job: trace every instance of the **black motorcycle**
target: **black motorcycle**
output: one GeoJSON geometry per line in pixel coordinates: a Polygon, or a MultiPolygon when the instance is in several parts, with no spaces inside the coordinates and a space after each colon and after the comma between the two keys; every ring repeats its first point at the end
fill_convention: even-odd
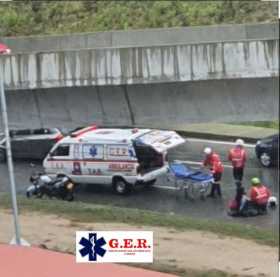
{"type": "Polygon", "coordinates": [[[55,198],[69,201],[73,201],[74,199],[74,184],[71,180],[70,178],[65,175],[61,174],[58,174],[54,180],[53,180],[47,175],[39,173],[40,174],[35,174],[30,177],[30,181],[32,184],[27,188],[26,192],[26,196],[29,198],[35,196],[33,197],[41,198],[47,196],[50,198],[56,197],[55,198]]]}

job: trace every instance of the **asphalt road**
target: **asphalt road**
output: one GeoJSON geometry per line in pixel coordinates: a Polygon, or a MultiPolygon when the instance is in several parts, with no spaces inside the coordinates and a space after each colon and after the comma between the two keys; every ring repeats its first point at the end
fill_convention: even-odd
{"type": "MultiPolygon", "coordinates": [[[[227,161],[227,152],[232,145],[225,143],[195,139],[190,139],[185,144],[169,152],[169,160],[179,160],[184,161],[192,167],[198,167],[200,162],[203,158],[203,150],[205,146],[210,146],[221,155],[222,160],[224,161],[225,169],[222,180],[222,185],[223,199],[211,199],[190,201],[185,199],[182,192],[174,190],[174,184],[173,180],[164,176],[158,179],[155,187],[147,188],[138,187],[133,193],[128,196],[122,196],[114,195],[110,187],[105,187],[101,185],[93,185],[81,186],[77,189],[76,200],[90,203],[103,204],[109,203],[116,206],[143,209],[163,212],[171,216],[175,214],[185,215],[197,218],[215,219],[224,221],[239,222],[246,224],[252,224],[264,228],[278,228],[279,223],[278,214],[279,210],[274,211],[270,211],[268,215],[249,218],[233,218],[228,216],[226,212],[227,204],[230,198],[234,197],[235,191],[235,187],[232,176],[232,169],[227,161]]],[[[260,166],[255,157],[254,148],[248,144],[247,149],[249,156],[245,172],[244,181],[244,186],[248,189],[250,185],[250,179],[255,176],[260,177],[262,181],[270,187],[274,194],[278,199],[279,189],[278,171],[274,168],[267,169],[260,166]]],[[[23,194],[26,188],[29,184],[29,177],[32,172],[41,170],[40,163],[33,163],[25,161],[16,161],[14,165],[18,193],[23,194]]],[[[7,168],[5,164],[0,164],[0,192],[9,191],[9,186],[7,168]]]]}

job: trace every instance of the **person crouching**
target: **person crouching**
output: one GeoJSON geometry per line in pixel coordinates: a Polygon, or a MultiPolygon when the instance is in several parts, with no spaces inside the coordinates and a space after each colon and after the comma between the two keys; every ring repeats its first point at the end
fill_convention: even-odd
{"type": "Polygon", "coordinates": [[[271,197],[271,192],[266,186],[262,184],[259,178],[255,177],[251,179],[251,188],[249,192],[250,197],[250,201],[251,205],[257,209],[258,213],[266,213],[267,211],[267,207],[269,198],[271,197]]]}

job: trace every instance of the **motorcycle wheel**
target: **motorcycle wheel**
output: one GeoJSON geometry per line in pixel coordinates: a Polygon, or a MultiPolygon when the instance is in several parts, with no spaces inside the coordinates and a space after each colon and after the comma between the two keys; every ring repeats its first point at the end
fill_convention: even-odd
{"type": "Polygon", "coordinates": [[[71,193],[67,194],[67,196],[65,198],[65,200],[70,202],[74,200],[74,195],[71,193]]]}
{"type": "Polygon", "coordinates": [[[44,194],[40,192],[39,192],[36,197],[41,199],[42,198],[44,194]]]}

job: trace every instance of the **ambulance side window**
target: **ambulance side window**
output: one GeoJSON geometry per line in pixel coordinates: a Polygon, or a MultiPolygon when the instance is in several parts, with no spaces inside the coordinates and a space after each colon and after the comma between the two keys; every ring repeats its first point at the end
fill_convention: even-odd
{"type": "Polygon", "coordinates": [[[68,156],[69,156],[70,150],[70,145],[68,144],[61,144],[63,145],[59,145],[51,154],[51,156],[55,157],[68,156]]]}
{"type": "Polygon", "coordinates": [[[96,160],[103,160],[104,158],[104,145],[102,144],[83,144],[82,147],[82,153],[83,159],[96,160]]]}
{"type": "Polygon", "coordinates": [[[134,159],[135,155],[134,151],[132,147],[128,147],[128,145],[108,145],[107,151],[107,155],[109,160],[119,160],[134,159]]]}

